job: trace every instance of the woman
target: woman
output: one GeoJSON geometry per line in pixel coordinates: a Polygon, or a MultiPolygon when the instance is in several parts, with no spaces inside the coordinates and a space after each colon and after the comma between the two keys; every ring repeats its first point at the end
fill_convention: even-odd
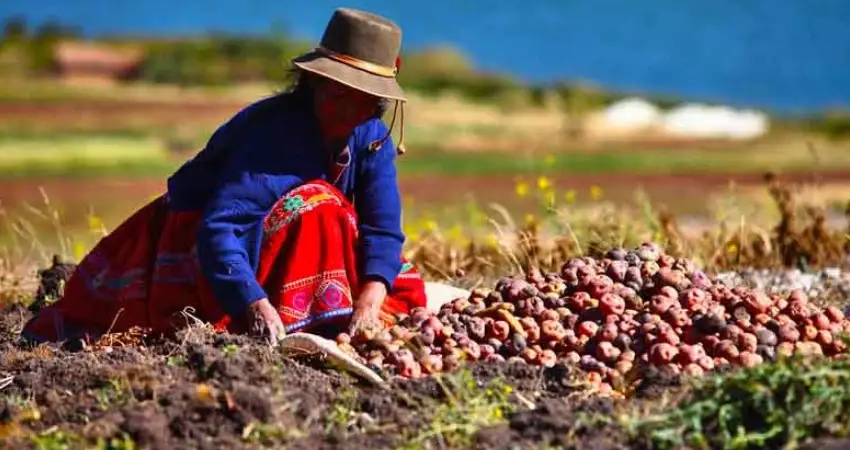
{"type": "Polygon", "coordinates": [[[213,134],[205,148],[169,178],[167,193],[140,210],[100,242],[81,262],[66,285],[63,297],[40,313],[26,325],[22,335],[36,342],[88,338],[137,326],[157,332],[170,332],[188,321],[181,312],[192,306],[196,317],[229,331],[262,333],[274,342],[288,332],[308,330],[319,332],[348,328],[351,333],[392,321],[392,316],[426,304],[424,283],[412,266],[402,260],[401,206],[395,167],[396,152],[389,131],[381,119],[390,101],[405,102],[404,93],[396,81],[402,32],[392,21],[366,12],[338,8],[328,24],[319,48],[293,61],[298,79],[291,90],[258,102],[239,112],[213,134]]]}

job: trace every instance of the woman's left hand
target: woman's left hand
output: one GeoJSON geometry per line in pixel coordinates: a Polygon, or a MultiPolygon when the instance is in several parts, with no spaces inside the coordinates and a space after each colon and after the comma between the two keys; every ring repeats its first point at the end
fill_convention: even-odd
{"type": "Polygon", "coordinates": [[[349,333],[352,337],[360,333],[372,334],[383,328],[383,324],[380,319],[380,310],[387,293],[386,285],[378,281],[369,281],[364,284],[360,295],[353,305],[354,310],[350,327],[349,328],[349,333]]]}

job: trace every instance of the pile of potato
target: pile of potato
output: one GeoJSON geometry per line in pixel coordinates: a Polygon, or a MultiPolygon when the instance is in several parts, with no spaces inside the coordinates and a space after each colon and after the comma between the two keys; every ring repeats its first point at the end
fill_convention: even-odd
{"type": "Polygon", "coordinates": [[[656,365],[674,374],[700,375],[724,364],[751,366],[795,353],[831,356],[843,354],[848,347],[838,334],[850,332],[850,323],[839,308],[831,306],[822,310],[811,304],[801,290],[782,297],[740,287],[732,288],[710,279],[689,260],[669,257],[657,245],[646,243],[633,250],[613,249],[601,261],[588,257],[569,259],[556,274],[531,270],[524,278],[502,278],[493,289],[477,289],[467,298],[454,299],[435,315],[418,308],[389,329],[357,336],[340,335],[337,340],[340,346],[363,357],[369,364],[409,378],[458,368],[465,361],[517,361],[549,367],[563,360],[578,365],[587,372],[588,380],[603,390],[611,390],[611,382],[642,365],[656,365]]]}

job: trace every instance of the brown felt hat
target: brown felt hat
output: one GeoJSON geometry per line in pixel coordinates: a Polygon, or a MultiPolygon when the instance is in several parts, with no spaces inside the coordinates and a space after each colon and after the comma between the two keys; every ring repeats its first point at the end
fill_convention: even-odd
{"type": "Polygon", "coordinates": [[[400,27],[389,19],[368,12],[347,8],[340,8],[335,10],[325,30],[319,47],[308,53],[294,59],[293,64],[300,69],[320,75],[367,93],[380,97],[402,101],[407,101],[404,93],[396,79],[402,35],[400,27]]]}

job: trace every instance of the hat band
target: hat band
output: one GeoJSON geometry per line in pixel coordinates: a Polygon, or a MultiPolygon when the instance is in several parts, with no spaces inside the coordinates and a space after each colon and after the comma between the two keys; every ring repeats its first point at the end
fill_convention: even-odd
{"type": "Polygon", "coordinates": [[[316,51],[329,58],[367,72],[372,74],[389,78],[394,78],[397,72],[397,68],[384,66],[360,59],[346,54],[335,52],[323,47],[317,47],[316,51]]]}

